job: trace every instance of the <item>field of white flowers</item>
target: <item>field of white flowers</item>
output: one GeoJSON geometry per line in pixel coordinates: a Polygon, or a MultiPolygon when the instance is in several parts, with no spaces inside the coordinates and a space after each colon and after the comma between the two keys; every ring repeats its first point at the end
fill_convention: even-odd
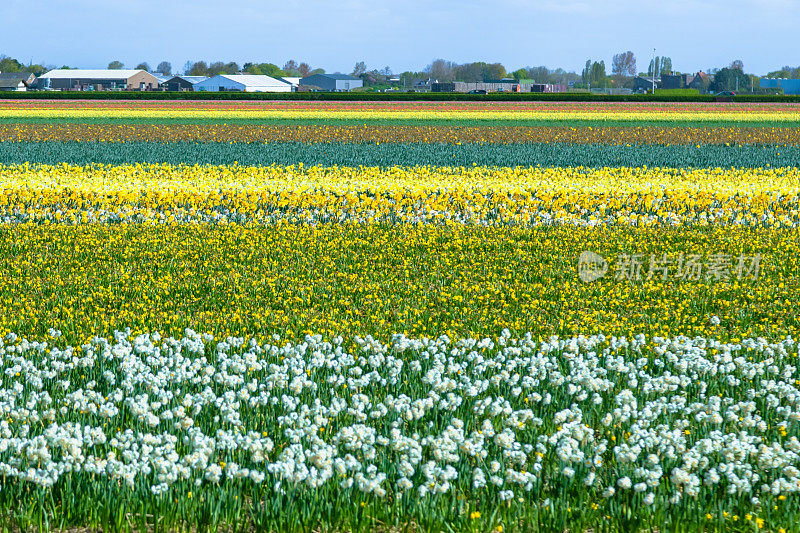
{"type": "Polygon", "coordinates": [[[504,530],[701,529],[705,528],[798,530],[796,492],[800,491],[800,439],[787,433],[800,421],[800,378],[797,342],[790,337],[775,343],[753,338],[724,344],[709,338],[621,338],[600,336],[550,339],[514,338],[506,331],[496,339],[412,339],[398,334],[387,346],[369,337],[350,341],[309,336],[301,343],[236,338],[216,339],[187,330],[181,339],[118,332],[113,339],[95,338],[84,346],[63,346],[55,329],[42,339],[24,339],[10,333],[0,345],[0,467],[3,507],[17,510],[5,519],[11,528],[59,527],[41,518],[59,516],[113,530],[126,527],[157,527],[146,518],[161,515],[174,522],[247,524],[275,530],[306,530],[323,519],[333,529],[364,530],[414,525],[420,529],[504,530]]]}

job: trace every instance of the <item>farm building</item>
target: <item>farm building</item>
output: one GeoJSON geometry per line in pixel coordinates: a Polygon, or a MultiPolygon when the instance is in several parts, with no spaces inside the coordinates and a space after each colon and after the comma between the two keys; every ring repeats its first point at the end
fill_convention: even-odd
{"type": "Polygon", "coordinates": [[[154,90],[158,88],[158,81],[156,77],[144,70],[109,70],[55,69],[44,74],[38,78],[37,85],[40,89],[63,90],[154,90]]]}
{"type": "MultiPolygon", "coordinates": [[[[653,78],[646,76],[638,76],[633,79],[634,84],[633,88],[634,92],[645,91],[652,91],[653,87],[653,78]]],[[[662,82],[661,78],[657,77],[655,79],[655,88],[660,90],[662,82]]]]}
{"type": "Polygon", "coordinates": [[[474,91],[497,92],[538,92],[543,93],[562,92],[566,92],[566,86],[562,85],[533,83],[533,80],[517,80],[510,79],[506,80],[488,80],[484,82],[464,82],[458,81],[446,83],[432,83],[431,88],[432,92],[449,92],[468,93],[474,91]]]}
{"type": "Polygon", "coordinates": [[[289,77],[285,76],[279,78],[280,80],[290,84],[292,87],[292,91],[297,91],[300,83],[301,78],[299,77],[289,77]]]}
{"type": "Polygon", "coordinates": [[[324,91],[336,92],[349,91],[354,89],[363,87],[363,81],[359,78],[348,75],[340,74],[316,74],[299,79],[300,86],[312,86],[317,87],[324,91]]]}
{"type": "Polygon", "coordinates": [[[687,85],[688,88],[697,89],[702,92],[706,90],[712,81],[712,79],[709,75],[702,71],[698,71],[687,85]]]}
{"type": "Polygon", "coordinates": [[[229,91],[252,92],[291,92],[292,88],[290,84],[281,80],[264,75],[246,75],[238,74],[234,75],[220,74],[199,82],[193,85],[195,91],[229,91]]]}
{"type": "Polygon", "coordinates": [[[168,91],[191,91],[194,89],[194,85],[200,82],[209,79],[205,76],[187,76],[175,76],[162,83],[162,88],[168,91]]]}
{"type": "Polygon", "coordinates": [[[688,74],[665,74],[661,76],[662,83],[660,89],[682,89],[687,87],[691,83],[694,78],[694,75],[688,74]]]}
{"type": "Polygon", "coordinates": [[[5,73],[0,73],[0,91],[25,91],[34,85],[36,78],[33,73],[27,72],[9,72],[5,73]]]}
{"type": "Polygon", "coordinates": [[[776,78],[761,78],[759,84],[760,88],[777,89],[775,90],[782,89],[784,94],[789,95],[800,95],[800,79],[776,78]]]}

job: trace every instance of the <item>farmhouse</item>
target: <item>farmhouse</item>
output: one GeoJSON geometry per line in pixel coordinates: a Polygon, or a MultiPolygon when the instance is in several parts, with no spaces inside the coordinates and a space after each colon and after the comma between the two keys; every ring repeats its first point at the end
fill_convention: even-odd
{"type": "Polygon", "coordinates": [[[253,92],[291,92],[292,88],[290,84],[281,80],[264,75],[249,75],[238,74],[234,75],[224,74],[220,74],[194,84],[193,91],[230,91],[253,92]]]}
{"type": "Polygon", "coordinates": [[[37,85],[40,89],[63,90],[97,90],[154,90],[158,88],[158,79],[144,70],[110,70],[56,69],[43,74],[37,81],[37,85]]]}
{"type": "Polygon", "coordinates": [[[162,88],[168,91],[191,91],[194,89],[194,85],[200,82],[209,79],[205,76],[175,76],[162,83],[162,88]]]}
{"type": "Polygon", "coordinates": [[[36,79],[33,73],[27,72],[8,72],[6,73],[0,73],[0,91],[25,91],[29,88],[32,87],[36,79]]]}
{"type": "Polygon", "coordinates": [[[316,74],[301,78],[299,82],[300,86],[312,86],[317,87],[325,91],[335,92],[350,91],[354,89],[363,87],[363,81],[359,78],[353,76],[342,74],[316,74]]]}
{"type": "Polygon", "coordinates": [[[697,89],[701,91],[705,91],[710,83],[711,83],[712,79],[709,75],[702,71],[699,71],[692,79],[687,85],[688,88],[697,89]]]}
{"type": "MultiPolygon", "coordinates": [[[[634,78],[634,92],[647,91],[652,91],[653,87],[653,78],[648,76],[638,76],[634,78]]],[[[657,89],[661,88],[661,78],[657,77],[655,79],[655,88],[657,89]]]]}

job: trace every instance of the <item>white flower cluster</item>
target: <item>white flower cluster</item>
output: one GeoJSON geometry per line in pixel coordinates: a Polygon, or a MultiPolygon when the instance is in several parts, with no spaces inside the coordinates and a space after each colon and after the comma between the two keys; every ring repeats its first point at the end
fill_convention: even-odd
{"type": "Polygon", "coordinates": [[[381,496],[408,492],[418,497],[454,492],[488,492],[503,501],[563,484],[577,484],[607,499],[640,496],[644,505],[709,495],[737,495],[760,499],[800,492],[800,397],[797,344],[791,337],[772,343],[757,338],[729,344],[706,338],[584,337],[535,341],[530,335],[513,339],[507,331],[495,339],[411,339],[398,334],[386,345],[372,338],[355,338],[349,350],[340,337],[327,342],[314,335],[297,344],[229,338],[222,341],[187,330],[181,339],[117,332],[112,342],[99,337],[80,347],[57,347],[59,333],[51,329],[48,341],[29,341],[12,334],[0,341],[0,474],[6,480],[50,486],[66,476],[90,474],[116,483],[145,484],[157,495],[168,491],[173,484],[270,483],[277,491],[288,485],[310,489],[331,485],[381,496]]]}

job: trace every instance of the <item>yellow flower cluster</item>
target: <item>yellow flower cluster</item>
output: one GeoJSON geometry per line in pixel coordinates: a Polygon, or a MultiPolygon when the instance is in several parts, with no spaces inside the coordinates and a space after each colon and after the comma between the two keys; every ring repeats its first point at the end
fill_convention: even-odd
{"type": "Polygon", "coordinates": [[[349,125],[311,124],[307,125],[285,124],[183,124],[179,123],[153,124],[144,129],[139,124],[89,124],[66,122],[0,124],[0,141],[25,142],[63,141],[132,142],[168,142],[263,143],[279,142],[324,143],[446,143],[450,144],[473,143],[505,144],[516,143],[546,143],[634,145],[682,145],[717,144],[733,146],[742,145],[767,145],[800,146],[800,128],[790,127],[646,127],[606,126],[584,127],[550,125],[546,126],[524,126],[400,125],[365,124],[349,125]]]}
{"type": "Polygon", "coordinates": [[[499,334],[504,327],[521,336],[528,330],[539,336],[602,333],[618,335],[696,335],[733,338],[756,335],[774,339],[797,331],[800,324],[796,303],[800,297],[800,242],[794,229],[719,227],[646,228],[553,226],[547,227],[493,227],[414,225],[283,225],[267,226],[228,224],[154,225],[142,224],[54,226],[25,224],[0,226],[0,336],[10,331],[39,338],[54,326],[73,344],[129,326],[137,332],[158,330],[179,336],[185,327],[221,335],[279,334],[296,340],[308,332],[347,338],[371,334],[386,341],[394,333],[434,337],[445,332],[453,338],[499,334]],[[710,258],[716,254],[762,254],[759,276],[689,279],[648,277],[646,265],[639,279],[620,279],[615,275],[624,255],[661,258],[681,254],[710,258]],[[578,258],[584,250],[593,250],[612,263],[607,277],[585,284],[577,274],[578,258]]]}
{"type": "Polygon", "coordinates": [[[274,166],[265,167],[146,164],[73,166],[68,164],[54,165],[0,165],[0,215],[5,222],[42,221],[52,223],[111,222],[197,222],[212,221],[246,223],[298,222],[303,223],[454,223],[488,225],[546,225],[551,224],[663,226],[684,225],[724,225],[794,227],[800,223],[800,168],[738,169],[637,168],[439,167],[330,167],[274,166]]]}
{"type": "Polygon", "coordinates": [[[348,120],[412,120],[423,121],[427,120],[558,121],[638,121],[661,122],[694,122],[723,121],[756,123],[764,121],[777,122],[795,122],[799,119],[794,108],[785,112],[756,113],[732,108],[722,112],[711,112],[701,109],[676,110],[666,114],[657,108],[619,111],[609,108],[596,111],[580,111],[568,109],[506,109],[500,108],[488,110],[460,109],[456,110],[398,109],[291,109],[252,107],[248,108],[227,109],[210,107],[206,108],[152,107],[137,108],[69,107],[39,108],[0,108],[0,119],[24,118],[51,119],[192,119],[240,120],[244,119],[265,120],[321,120],[325,121],[348,120]]]}

